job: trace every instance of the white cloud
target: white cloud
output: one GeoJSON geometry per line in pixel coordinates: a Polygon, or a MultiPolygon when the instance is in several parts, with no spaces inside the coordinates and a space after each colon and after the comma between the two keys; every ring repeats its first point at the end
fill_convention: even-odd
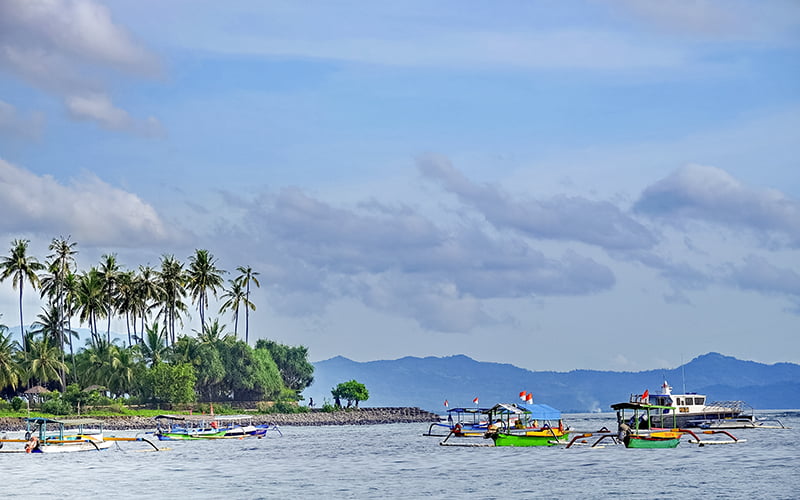
{"type": "Polygon", "coordinates": [[[160,122],[152,116],[144,121],[134,120],[127,112],[114,106],[109,97],[102,94],[91,94],[93,95],[74,96],[68,97],[65,102],[69,114],[76,119],[94,121],[106,129],[132,131],[142,135],[151,136],[161,135],[162,129],[160,122]]]}
{"type": "Polygon", "coordinates": [[[16,234],[40,234],[47,238],[62,234],[69,234],[82,244],[127,247],[134,247],[169,241],[175,237],[175,233],[162,220],[154,208],[133,194],[111,186],[92,174],[86,174],[82,179],[74,179],[70,185],[63,185],[49,175],[40,176],[0,159],[0,211],[4,215],[0,221],[0,232],[16,234]]]}
{"type": "Polygon", "coordinates": [[[696,165],[687,165],[677,170],[665,178],[646,188],[634,206],[634,210],[669,223],[678,223],[695,220],[711,222],[734,228],[744,228],[762,236],[766,246],[781,245],[800,246],[800,201],[792,199],[775,189],[763,189],[747,186],[723,170],[715,167],[696,165]]]}

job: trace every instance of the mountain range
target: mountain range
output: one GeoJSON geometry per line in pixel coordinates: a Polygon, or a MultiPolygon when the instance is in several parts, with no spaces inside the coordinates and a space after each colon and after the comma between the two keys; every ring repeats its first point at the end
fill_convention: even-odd
{"type": "Polygon", "coordinates": [[[532,392],[535,402],[545,403],[569,413],[610,411],[610,404],[628,400],[631,394],[642,394],[646,389],[655,394],[665,380],[672,386],[674,393],[692,392],[707,395],[708,401],[743,400],[755,409],[800,409],[800,365],[791,363],[761,364],[712,352],[699,356],[677,368],[630,372],[575,370],[567,372],[532,371],[507,364],[477,361],[464,355],[441,357],[406,357],[394,360],[358,362],[339,356],[315,363],[314,383],[303,392],[306,399],[313,398],[316,406],[332,400],[330,390],[341,382],[355,380],[365,385],[369,392],[369,399],[360,405],[369,407],[392,406],[412,406],[435,412],[443,412],[445,399],[451,406],[474,406],[473,399],[478,397],[480,406],[489,406],[498,402],[515,402],[522,391],[532,392]]]}

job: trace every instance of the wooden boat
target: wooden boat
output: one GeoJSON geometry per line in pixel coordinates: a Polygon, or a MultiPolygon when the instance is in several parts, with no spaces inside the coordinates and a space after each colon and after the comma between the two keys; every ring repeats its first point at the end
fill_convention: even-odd
{"type": "Polygon", "coordinates": [[[222,416],[217,416],[212,422],[212,424],[216,423],[218,429],[225,431],[224,438],[241,438],[250,437],[263,438],[269,431],[276,432],[282,436],[282,433],[276,424],[259,424],[255,425],[252,423],[253,417],[250,415],[226,415],[222,416]]]}
{"type": "Polygon", "coordinates": [[[195,418],[189,416],[167,415],[160,415],[153,417],[156,422],[156,429],[153,434],[161,441],[190,440],[213,439],[220,439],[225,437],[226,429],[219,429],[215,423],[204,416],[195,418]]]}
{"type": "Polygon", "coordinates": [[[423,436],[447,437],[452,433],[454,437],[483,437],[488,427],[488,416],[489,408],[471,407],[455,407],[447,410],[447,418],[443,421],[431,423],[428,430],[423,436]]]}
{"type": "Polygon", "coordinates": [[[493,440],[495,446],[513,446],[517,447],[544,446],[551,446],[567,442],[569,437],[569,430],[565,428],[560,411],[547,405],[541,404],[497,404],[488,411],[490,424],[484,436],[493,440]]]}
{"type": "Polygon", "coordinates": [[[8,449],[0,451],[8,453],[56,453],[86,451],[97,451],[108,449],[111,445],[111,439],[103,439],[103,421],[95,419],[55,419],[39,417],[25,419],[26,425],[25,439],[9,439],[4,436],[0,441],[0,449],[6,443],[24,443],[24,449],[8,449]]]}
{"type": "Polygon", "coordinates": [[[617,436],[608,435],[599,435],[595,445],[604,439],[609,437],[617,442],[621,442],[628,448],[674,448],[678,446],[683,436],[688,435],[694,438],[689,440],[690,443],[702,446],[709,444],[733,444],[747,441],[742,439],[738,439],[725,430],[705,430],[703,434],[726,434],[731,439],[717,439],[707,440],[701,439],[692,429],[678,428],[675,407],[648,404],[631,397],[631,401],[612,405],[612,409],[616,410],[617,414],[618,430],[617,436]],[[658,422],[659,426],[655,427],[654,422],[658,422]]]}

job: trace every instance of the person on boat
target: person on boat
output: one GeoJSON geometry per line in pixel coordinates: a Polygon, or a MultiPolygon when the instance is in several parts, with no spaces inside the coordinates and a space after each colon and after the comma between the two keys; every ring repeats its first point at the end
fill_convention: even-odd
{"type": "Polygon", "coordinates": [[[631,434],[631,427],[623,421],[621,421],[618,428],[618,436],[619,440],[623,440],[631,434]]]}
{"type": "Polygon", "coordinates": [[[38,448],[39,444],[39,439],[35,436],[31,436],[25,446],[25,452],[27,453],[31,453],[38,448]]]}

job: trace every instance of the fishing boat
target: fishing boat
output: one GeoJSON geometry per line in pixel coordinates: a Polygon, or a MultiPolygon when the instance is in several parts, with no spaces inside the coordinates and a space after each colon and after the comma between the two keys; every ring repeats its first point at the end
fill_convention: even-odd
{"type": "Polygon", "coordinates": [[[216,417],[212,424],[216,423],[217,429],[225,431],[224,438],[239,438],[250,437],[263,438],[269,431],[276,432],[282,436],[282,433],[276,424],[252,424],[253,417],[250,415],[222,415],[216,417]]]}
{"type": "Polygon", "coordinates": [[[0,441],[0,449],[6,443],[24,443],[24,449],[6,449],[0,451],[8,453],[56,453],[86,451],[98,451],[107,449],[112,445],[111,440],[103,438],[103,420],[83,418],[79,419],[55,419],[39,417],[25,419],[26,429],[24,438],[9,438],[3,437],[0,441]]]}
{"type": "Polygon", "coordinates": [[[452,433],[455,437],[483,437],[488,428],[488,416],[489,408],[471,407],[455,407],[447,410],[447,417],[438,422],[431,423],[427,432],[423,433],[424,436],[446,437],[452,433]]]}
{"type": "Polygon", "coordinates": [[[500,403],[490,409],[488,414],[490,423],[484,436],[493,440],[495,446],[513,446],[517,447],[544,446],[551,446],[567,442],[569,437],[569,431],[564,425],[560,411],[545,404],[508,404],[500,403]]]}
{"type": "Polygon", "coordinates": [[[220,429],[214,421],[204,416],[193,418],[190,416],[168,415],[159,415],[152,418],[156,421],[156,429],[153,434],[161,441],[216,439],[220,439],[225,437],[227,429],[220,429]]]}
{"type": "MultiPolygon", "coordinates": [[[[632,395],[631,400],[656,406],[665,407],[661,410],[664,415],[670,415],[670,408],[675,408],[675,424],[683,428],[690,427],[700,427],[701,423],[714,420],[734,419],[745,414],[748,406],[744,401],[720,401],[708,403],[706,395],[694,393],[672,394],[672,388],[665,380],[657,393],[650,394],[647,390],[642,395],[632,395]]],[[[657,416],[654,411],[652,416],[657,416]]]]}

